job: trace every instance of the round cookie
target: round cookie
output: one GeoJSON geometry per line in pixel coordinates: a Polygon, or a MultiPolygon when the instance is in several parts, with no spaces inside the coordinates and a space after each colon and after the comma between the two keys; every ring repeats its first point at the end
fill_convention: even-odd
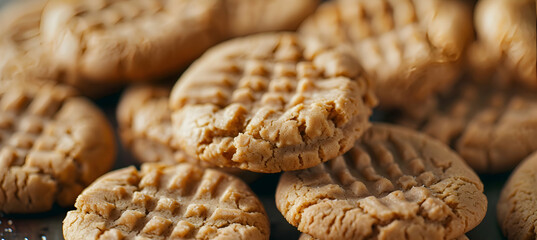
{"type": "Polygon", "coordinates": [[[474,170],[484,173],[494,173],[507,171],[513,168],[521,161],[537,149],[537,96],[531,91],[514,87],[508,88],[488,83],[480,84],[469,81],[461,81],[450,93],[440,99],[439,105],[429,111],[422,120],[402,115],[396,122],[413,127],[437,139],[446,144],[451,145],[474,170]]]}
{"type": "Polygon", "coordinates": [[[453,0],[447,1],[441,0],[340,0],[338,1],[329,1],[321,5],[313,15],[306,19],[299,29],[300,33],[318,37],[328,44],[343,48],[354,56],[375,83],[380,106],[384,108],[404,108],[412,109],[417,105],[422,104],[438,93],[448,89],[460,72],[460,60],[464,50],[473,36],[471,10],[463,1],[453,0]]]}
{"type": "Polygon", "coordinates": [[[79,196],[75,205],[77,209],[68,213],[63,223],[63,233],[66,240],[83,239],[268,239],[270,231],[268,219],[262,204],[245,183],[235,177],[216,170],[206,169],[187,163],[168,165],[153,163],[145,163],[139,172],[134,167],[130,167],[114,171],[103,176],[96,181],[79,196]]]}
{"type": "MultiPolygon", "coordinates": [[[[299,240],[318,240],[310,235],[303,233],[302,233],[299,238],[299,240]]],[[[469,240],[469,239],[466,235],[462,235],[462,236],[456,238],[453,240],[469,240]]]]}
{"type": "MultiPolygon", "coordinates": [[[[155,162],[173,164],[187,162],[205,167],[219,168],[207,162],[199,160],[189,156],[183,151],[175,147],[171,122],[171,112],[168,106],[170,88],[162,85],[141,85],[128,88],[123,94],[119,102],[117,110],[117,115],[119,132],[122,144],[134,154],[139,162],[155,162]]],[[[248,182],[256,179],[258,175],[252,172],[241,170],[237,168],[221,168],[222,171],[235,175],[248,182]]]]}
{"type": "Polygon", "coordinates": [[[176,73],[214,44],[231,37],[261,31],[290,29],[297,26],[302,19],[316,7],[318,0],[301,0],[289,5],[287,0],[266,1],[262,0],[209,0],[205,1],[189,0],[83,0],[79,1],[55,0],[48,3],[43,13],[41,26],[42,38],[50,51],[53,61],[66,70],[66,74],[75,75],[77,80],[99,83],[149,80],[176,73]],[[272,16],[264,14],[266,10],[277,10],[280,18],[273,21],[272,16]],[[247,20],[245,16],[256,16],[247,20]]]}
{"type": "Polygon", "coordinates": [[[376,102],[370,83],[363,75],[355,61],[344,53],[326,48],[313,38],[304,38],[292,33],[269,33],[231,40],[212,49],[199,59],[186,71],[173,88],[170,99],[174,132],[180,146],[190,155],[219,166],[234,167],[257,172],[275,172],[302,169],[314,166],[342,154],[352,147],[353,142],[370,126],[368,119],[376,102]]]}
{"type": "Polygon", "coordinates": [[[428,136],[403,128],[389,125],[375,124],[360,139],[351,150],[344,155],[310,169],[283,173],[276,192],[276,205],[285,218],[300,231],[321,239],[451,239],[462,235],[479,224],[485,215],[488,201],[483,193],[483,185],[476,174],[453,152],[446,146],[428,136]]]}
{"type": "Polygon", "coordinates": [[[537,234],[536,230],[537,214],[537,203],[536,199],[537,193],[535,187],[537,183],[537,154],[532,154],[516,168],[503,188],[497,206],[497,212],[498,222],[505,236],[509,239],[536,239],[537,234]]]}
{"type": "Polygon", "coordinates": [[[71,207],[79,193],[95,179],[109,170],[114,163],[116,150],[115,141],[112,128],[101,111],[85,98],[77,97],[73,89],[59,85],[22,81],[0,81],[0,211],[7,213],[30,213],[48,211],[55,202],[64,207],[71,207]]]}
{"type": "Polygon", "coordinates": [[[516,82],[528,87],[535,89],[537,88],[537,57],[536,36],[537,8],[535,0],[479,0],[476,6],[474,18],[478,40],[472,47],[469,52],[469,61],[472,66],[471,70],[477,73],[486,80],[493,73],[495,73],[508,82],[516,82]]]}

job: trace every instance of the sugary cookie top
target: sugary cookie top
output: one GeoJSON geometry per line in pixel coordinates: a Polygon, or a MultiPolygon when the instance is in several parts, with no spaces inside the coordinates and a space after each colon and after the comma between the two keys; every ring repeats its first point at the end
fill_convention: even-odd
{"type": "Polygon", "coordinates": [[[387,125],[373,125],[347,154],[312,168],[299,171],[287,172],[282,175],[276,194],[277,206],[287,220],[301,231],[322,239],[364,239],[375,238],[412,239],[416,236],[426,236],[425,239],[454,239],[477,225],[485,215],[487,203],[482,184],[476,174],[454,153],[437,141],[424,135],[403,128],[387,125]]]}
{"type": "Polygon", "coordinates": [[[109,170],[115,160],[115,144],[112,129],[101,111],[87,100],[76,96],[76,92],[68,87],[52,84],[44,84],[19,80],[21,81],[0,81],[0,158],[1,172],[3,177],[0,183],[0,210],[6,212],[38,212],[48,210],[56,200],[61,206],[71,206],[79,192],[100,175],[109,170]]]}
{"type": "Polygon", "coordinates": [[[216,170],[205,169],[186,163],[175,165],[167,165],[150,163],[142,165],[142,171],[137,171],[134,166],[109,173],[95,182],[80,195],[75,205],[77,209],[68,213],[63,226],[65,238],[69,240],[76,239],[180,239],[269,239],[269,222],[262,205],[245,183],[234,177],[216,170]]]}
{"type": "Polygon", "coordinates": [[[369,81],[364,77],[358,64],[346,54],[328,49],[314,39],[300,37],[291,33],[271,33],[236,39],[222,44],[209,51],[188,69],[173,88],[170,98],[170,106],[174,112],[172,116],[174,131],[179,142],[188,153],[223,166],[236,166],[253,171],[270,172],[285,170],[293,170],[310,167],[344,152],[347,145],[359,136],[368,125],[367,120],[376,102],[369,81]],[[326,146],[331,149],[322,149],[326,146]]]}

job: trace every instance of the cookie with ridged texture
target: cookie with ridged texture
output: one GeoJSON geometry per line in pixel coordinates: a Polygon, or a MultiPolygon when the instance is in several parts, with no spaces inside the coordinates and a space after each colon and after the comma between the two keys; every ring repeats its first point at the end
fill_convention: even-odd
{"type": "Polygon", "coordinates": [[[525,158],[537,149],[537,97],[533,92],[519,88],[506,88],[488,83],[480,84],[467,81],[463,81],[449,94],[440,99],[438,107],[433,108],[422,120],[404,116],[395,121],[405,125],[413,127],[449,145],[458,152],[465,161],[476,171],[486,173],[493,173],[507,171],[513,168],[525,158]]]}
{"type": "Polygon", "coordinates": [[[473,34],[471,24],[471,8],[461,1],[429,0],[340,0],[338,1],[329,1],[321,5],[313,15],[306,19],[299,29],[299,33],[315,36],[332,45],[344,48],[355,56],[365,70],[375,82],[377,95],[381,107],[390,108],[412,108],[416,105],[428,101],[430,97],[449,88],[460,71],[460,59],[473,34]]]}
{"type": "Polygon", "coordinates": [[[476,6],[474,19],[478,41],[473,45],[469,52],[469,62],[472,67],[472,71],[485,80],[489,78],[492,74],[496,74],[504,81],[511,83],[515,83],[535,89],[537,88],[537,53],[536,38],[537,6],[535,0],[483,0],[478,2],[476,6]]]}
{"type": "MultiPolygon", "coordinates": [[[[117,110],[118,127],[121,140],[123,145],[131,151],[139,162],[153,162],[166,163],[170,164],[187,162],[205,167],[219,168],[206,161],[201,161],[189,156],[183,151],[175,147],[171,122],[171,112],[168,107],[169,95],[171,87],[160,85],[141,85],[131,87],[126,90],[120,99],[117,110]]],[[[253,180],[258,176],[254,173],[241,170],[237,168],[221,168],[222,171],[233,174],[247,181],[253,180]]]]}
{"type": "Polygon", "coordinates": [[[314,10],[318,0],[301,0],[288,5],[286,0],[269,1],[259,0],[245,0],[241,1],[219,0],[198,1],[194,0],[86,0],[79,1],[54,0],[48,3],[43,13],[41,28],[43,41],[49,48],[55,62],[80,81],[90,81],[99,83],[112,82],[146,81],[178,72],[207,49],[218,42],[242,34],[248,34],[259,31],[280,30],[296,27],[305,15],[314,10]],[[275,20],[264,12],[267,8],[280,10],[279,19],[275,20]],[[244,19],[245,15],[229,15],[229,14],[247,14],[256,18],[244,19]]]}
{"type": "Polygon", "coordinates": [[[357,63],[347,54],[327,48],[315,39],[304,37],[291,33],[269,33],[231,40],[208,51],[186,71],[173,88],[170,99],[174,132],[179,144],[188,154],[220,166],[235,167],[257,172],[275,172],[302,169],[314,166],[342,154],[352,147],[353,142],[370,126],[368,119],[376,102],[370,83],[362,73],[357,63]]]}
{"type": "Polygon", "coordinates": [[[497,208],[497,212],[498,222],[505,236],[509,239],[537,239],[536,227],[537,221],[537,193],[535,187],[537,183],[537,154],[532,154],[518,166],[516,170],[511,175],[503,188],[498,201],[497,208]]]}
{"type": "MultiPolygon", "coordinates": [[[[303,233],[302,233],[299,238],[299,240],[318,240],[318,239],[313,237],[310,235],[303,233]]],[[[465,235],[463,235],[459,237],[454,239],[455,240],[469,240],[469,238],[465,235]]]]}
{"type": "Polygon", "coordinates": [[[206,169],[187,163],[168,165],[153,163],[142,164],[141,171],[137,171],[133,166],[111,172],[98,179],[79,196],[75,205],[77,209],[68,213],[63,223],[63,233],[66,240],[83,239],[268,239],[270,230],[268,218],[260,201],[244,182],[235,177],[213,169],[206,169]]]}
{"type": "Polygon", "coordinates": [[[460,157],[440,142],[420,133],[396,126],[375,124],[365,133],[351,150],[344,155],[312,168],[303,170],[284,173],[281,177],[276,194],[276,205],[285,218],[300,231],[321,239],[452,239],[462,235],[479,224],[485,215],[488,201],[483,193],[483,185],[476,174],[468,167],[460,157]]]}
{"type": "Polygon", "coordinates": [[[8,213],[28,213],[48,211],[54,203],[64,207],[72,206],[78,194],[95,179],[109,170],[112,166],[115,159],[116,147],[112,128],[101,111],[85,98],[77,97],[75,91],[69,87],[51,84],[31,83],[24,81],[0,82],[0,211],[8,213]]]}

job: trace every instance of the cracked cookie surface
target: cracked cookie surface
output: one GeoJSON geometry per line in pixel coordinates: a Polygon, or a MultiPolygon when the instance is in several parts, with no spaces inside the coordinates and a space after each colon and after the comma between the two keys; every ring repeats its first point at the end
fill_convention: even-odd
{"type": "Polygon", "coordinates": [[[427,100],[438,93],[449,88],[454,81],[460,70],[459,61],[473,34],[471,24],[471,8],[461,1],[429,0],[340,0],[327,2],[320,6],[314,14],[305,20],[299,29],[300,33],[318,37],[328,44],[343,48],[352,53],[375,83],[377,95],[379,99],[380,107],[391,108],[411,108],[427,100]]]}
{"type": "Polygon", "coordinates": [[[99,83],[116,82],[145,81],[175,73],[180,70],[214,44],[226,39],[260,31],[293,30],[305,16],[317,6],[319,0],[298,0],[289,5],[287,0],[266,1],[262,0],[208,0],[204,1],[190,0],[85,0],[81,1],[55,0],[48,3],[43,13],[41,28],[43,42],[49,47],[53,61],[66,70],[67,74],[75,75],[75,80],[99,83]],[[279,17],[276,21],[264,11],[270,11],[279,17]]]}
{"type": "Polygon", "coordinates": [[[68,87],[46,83],[21,81],[0,81],[0,211],[8,213],[26,213],[41,212],[49,210],[55,202],[65,208],[73,205],[78,194],[95,179],[112,167],[115,157],[115,142],[112,128],[101,111],[85,98],[77,97],[75,91],[68,87]]]}
{"type": "Polygon", "coordinates": [[[237,178],[216,170],[203,168],[187,163],[172,165],[153,163],[145,163],[138,172],[134,167],[124,168],[107,174],[97,180],[80,195],[75,205],[77,209],[68,213],[64,221],[63,230],[64,236],[67,240],[82,239],[269,239],[269,222],[262,204],[246,184],[237,178]]]}
{"type": "Polygon", "coordinates": [[[480,77],[486,78],[493,74],[499,75],[504,81],[519,83],[526,87],[537,89],[537,55],[536,36],[537,8],[535,0],[485,0],[477,2],[474,19],[477,35],[477,42],[470,47],[469,56],[469,62],[474,70],[478,73],[480,77]]]}
{"type": "Polygon", "coordinates": [[[532,154],[514,170],[503,188],[497,206],[497,212],[498,222],[505,236],[509,239],[537,239],[537,192],[535,187],[537,183],[537,154],[532,154]]]}
{"type": "MultiPolygon", "coordinates": [[[[159,85],[141,85],[131,87],[126,90],[122,96],[117,109],[117,115],[119,132],[122,144],[130,150],[136,157],[139,162],[155,162],[172,164],[188,162],[199,166],[218,168],[218,167],[206,161],[201,161],[195,158],[189,156],[182,150],[175,147],[171,119],[171,111],[168,106],[170,87],[159,85]]],[[[257,174],[235,168],[219,168],[224,172],[233,174],[248,182],[256,178],[257,174]]]]}
{"type": "Polygon", "coordinates": [[[370,126],[368,118],[371,114],[371,109],[376,103],[369,81],[364,76],[355,61],[344,53],[326,48],[313,38],[302,38],[292,33],[269,33],[231,40],[210,50],[187,70],[173,88],[170,98],[174,131],[179,144],[188,154],[219,166],[236,167],[257,172],[277,172],[308,168],[340,155],[352,147],[353,142],[370,126]]]}
{"type": "Polygon", "coordinates": [[[281,177],[276,194],[276,205],[285,218],[300,231],[321,239],[451,239],[462,235],[477,225],[484,217],[488,202],[483,192],[483,185],[475,173],[454,152],[436,140],[408,129],[384,124],[374,124],[356,143],[354,147],[344,155],[312,168],[298,171],[284,173],[281,177]]]}
{"type": "Polygon", "coordinates": [[[473,169],[479,172],[493,173],[507,171],[513,168],[521,161],[537,149],[537,97],[533,92],[515,87],[508,88],[488,83],[484,84],[474,83],[470,81],[461,81],[450,93],[440,99],[438,106],[434,107],[421,119],[404,116],[395,121],[417,129],[453,147],[473,169]]]}

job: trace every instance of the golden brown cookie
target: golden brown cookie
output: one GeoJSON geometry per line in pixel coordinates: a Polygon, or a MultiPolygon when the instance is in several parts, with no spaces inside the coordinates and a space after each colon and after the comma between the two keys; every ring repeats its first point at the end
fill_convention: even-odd
{"type": "Polygon", "coordinates": [[[318,0],[301,0],[288,4],[287,0],[266,1],[262,0],[210,0],[205,1],[189,0],[84,0],[80,1],[60,0],[52,0],[47,5],[43,13],[41,28],[43,41],[48,47],[54,62],[66,70],[66,75],[76,75],[77,81],[87,81],[99,83],[116,82],[126,82],[134,80],[150,80],[177,72],[217,42],[239,35],[262,31],[291,29],[297,26],[302,19],[316,7],[318,0]],[[274,20],[273,16],[265,14],[265,10],[278,11],[278,19],[274,20]],[[255,18],[244,18],[247,16],[255,16],[255,18]]]}
{"type": "Polygon", "coordinates": [[[387,108],[412,108],[417,104],[422,104],[432,96],[449,88],[460,71],[459,61],[467,44],[472,37],[471,14],[470,7],[460,0],[340,0],[338,1],[329,1],[320,6],[314,14],[304,21],[299,29],[299,33],[315,36],[332,45],[343,48],[352,53],[375,83],[380,106],[387,108]]]}
{"type": "Polygon", "coordinates": [[[206,169],[187,163],[172,165],[145,163],[139,172],[133,167],[124,168],[107,174],[97,180],[79,196],[75,205],[77,209],[68,213],[63,223],[63,233],[66,240],[85,239],[246,239],[268,239],[270,231],[268,218],[260,201],[244,182],[235,177],[213,169],[206,169]]]}
{"type": "Polygon", "coordinates": [[[493,173],[507,171],[513,168],[521,161],[537,149],[537,96],[533,92],[517,88],[506,88],[488,83],[484,84],[478,84],[468,81],[463,81],[449,94],[444,97],[439,101],[439,105],[426,114],[423,119],[414,119],[403,116],[396,122],[413,127],[453,147],[472,168],[479,172],[493,173]]]}
{"type": "MultiPolygon", "coordinates": [[[[171,164],[187,162],[205,167],[219,168],[208,162],[199,160],[189,156],[183,151],[175,147],[171,122],[171,111],[168,107],[169,95],[171,87],[160,85],[141,85],[128,88],[123,94],[118,105],[117,112],[118,125],[120,137],[123,145],[131,151],[139,162],[152,162],[167,163],[171,164]]],[[[222,168],[220,170],[237,176],[248,182],[257,178],[257,174],[235,168],[222,168]]]]}
{"type": "Polygon", "coordinates": [[[277,172],[308,168],[340,155],[352,147],[353,142],[369,127],[368,118],[371,114],[371,109],[376,103],[369,81],[364,77],[356,62],[346,54],[326,48],[315,39],[303,37],[290,33],[269,33],[231,40],[212,49],[199,59],[186,71],[173,88],[170,98],[170,106],[173,110],[172,121],[175,135],[180,146],[190,155],[219,166],[236,167],[257,172],[277,172]]]}
{"type": "Polygon", "coordinates": [[[89,101],[76,95],[72,88],[50,84],[32,83],[24,81],[0,81],[0,211],[8,213],[27,213],[48,211],[55,202],[64,207],[72,206],[79,193],[95,179],[109,170],[114,162],[116,150],[115,142],[112,128],[101,111],[89,101]]]}
{"type": "Polygon", "coordinates": [[[478,38],[478,42],[473,45],[469,52],[469,61],[472,66],[472,71],[476,72],[486,79],[494,73],[500,76],[504,81],[511,82],[516,82],[533,89],[537,88],[537,67],[536,26],[537,18],[536,16],[537,8],[535,0],[480,0],[476,6],[474,19],[478,38]]]}
{"type": "Polygon", "coordinates": [[[512,174],[506,184],[503,188],[497,206],[497,212],[498,222],[505,236],[509,239],[537,239],[536,227],[537,223],[537,193],[535,187],[537,183],[537,154],[533,154],[522,162],[512,174]]]}
{"type": "Polygon", "coordinates": [[[276,194],[276,205],[285,218],[300,231],[321,239],[454,239],[478,225],[485,215],[488,201],[483,193],[483,185],[476,174],[468,167],[460,157],[438,141],[412,130],[390,125],[375,124],[360,139],[351,150],[344,155],[310,169],[284,173],[281,177],[276,194]]]}

